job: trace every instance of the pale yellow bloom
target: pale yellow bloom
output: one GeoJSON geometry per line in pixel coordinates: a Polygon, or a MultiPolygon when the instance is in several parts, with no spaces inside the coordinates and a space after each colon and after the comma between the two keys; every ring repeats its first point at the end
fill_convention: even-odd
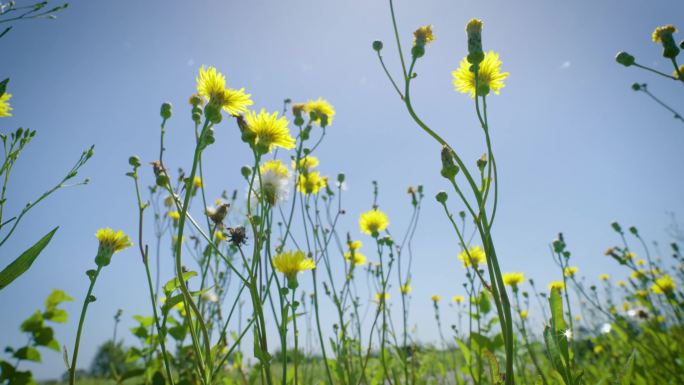
{"type": "Polygon", "coordinates": [[[310,258],[306,258],[304,251],[298,251],[294,252],[290,251],[281,253],[275,256],[272,261],[276,270],[286,275],[286,277],[291,278],[295,277],[297,273],[306,270],[310,270],[315,268],[315,262],[310,258]]]}
{"type": "Polygon", "coordinates": [[[432,301],[436,303],[437,302],[441,301],[442,297],[439,295],[432,295],[431,298],[432,301]]]}
{"type": "Polygon", "coordinates": [[[232,115],[237,115],[246,111],[248,106],[253,104],[249,94],[245,94],[244,89],[237,90],[226,88],[226,83],[225,76],[217,71],[215,67],[210,67],[206,68],[202,66],[199,71],[197,78],[197,90],[199,94],[209,100],[209,103],[219,106],[232,115]]]}
{"type": "Polygon", "coordinates": [[[203,187],[203,183],[201,177],[199,176],[195,176],[193,180],[193,187],[196,188],[201,188],[203,187]]]}
{"type": "Polygon", "coordinates": [[[676,288],[676,284],[674,280],[671,276],[667,275],[663,275],[662,277],[657,278],[651,288],[652,291],[657,294],[669,294],[673,292],[676,288]]]}
{"type": "Polygon", "coordinates": [[[376,234],[384,230],[388,227],[389,223],[389,219],[385,213],[377,209],[374,209],[363,213],[360,215],[359,222],[360,230],[364,233],[370,235],[376,234]]]}
{"type": "Polygon", "coordinates": [[[504,284],[513,287],[517,288],[518,285],[524,281],[524,273],[520,272],[512,272],[510,273],[504,273],[502,277],[503,279],[504,284]]]}
{"type": "Polygon", "coordinates": [[[608,281],[609,279],[609,275],[607,274],[601,274],[599,277],[600,280],[604,281],[608,281]]]}
{"type": "Polygon", "coordinates": [[[564,275],[567,277],[573,277],[578,271],[579,270],[578,267],[573,266],[569,266],[564,269],[564,275]]]}
{"type": "Polygon", "coordinates": [[[326,177],[322,177],[318,171],[311,171],[299,175],[298,178],[297,189],[301,192],[307,194],[317,194],[321,189],[326,187],[328,178],[326,177]]]}
{"type": "Polygon", "coordinates": [[[270,114],[261,109],[258,115],[253,111],[248,111],[245,117],[247,128],[256,136],[255,143],[264,147],[270,151],[277,146],[285,149],[291,149],[295,147],[295,141],[291,136],[289,131],[287,118],[283,117],[278,118],[278,111],[270,114]]]}
{"type": "MultiPolygon", "coordinates": [[[[502,63],[499,59],[499,54],[490,51],[485,54],[484,60],[479,65],[477,83],[478,88],[477,96],[486,96],[491,90],[496,94],[500,94],[500,89],[504,87],[504,79],[509,76],[509,72],[501,72],[500,68],[502,63]]],[[[471,65],[466,58],[463,58],[458,69],[452,73],[453,77],[453,84],[458,92],[470,94],[473,99],[476,95],[475,75],[471,70],[471,65]]]]}
{"type": "Polygon", "coordinates": [[[334,108],[326,99],[320,98],[316,100],[310,100],[303,104],[302,110],[312,115],[312,123],[317,124],[324,127],[331,125],[335,114],[336,113],[334,108]]]}
{"type": "Polygon", "coordinates": [[[462,303],[464,301],[465,297],[461,295],[457,295],[452,297],[452,301],[458,304],[462,303]]]}
{"type": "Polygon", "coordinates": [[[458,259],[462,262],[464,267],[469,267],[473,265],[476,267],[482,264],[486,264],[486,255],[483,249],[479,246],[471,246],[468,252],[464,250],[458,255],[458,259]]]}
{"type": "Polygon", "coordinates": [[[12,116],[11,112],[12,108],[10,104],[9,105],[9,100],[12,96],[12,95],[8,93],[4,93],[0,98],[0,118],[12,116]]]}
{"type": "Polygon", "coordinates": [[[401,285],[400,288],[400,292],[403,294],[409,294],[412,292],[412,288],[410,284],[406,283],[408,284],[401,285]]]}
{"type": "Polygon", "coordinates": [[[173,220],[176,221],[180,219],[180,213],[177,211],[169,211],[171,212],[167,212],[167,216],[173,220]]]}
{"type": "Polygon", "coordinates": [[[564,282],[560,281],[553,281],[548,285],[548,289],[551,291],[555,289],[561,290],[561,291],[566,288],[564,282]]]}

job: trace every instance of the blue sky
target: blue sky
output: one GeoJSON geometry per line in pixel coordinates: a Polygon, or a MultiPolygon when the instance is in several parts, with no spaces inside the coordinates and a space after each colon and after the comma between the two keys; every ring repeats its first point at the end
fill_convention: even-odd
{"type": "MultiPolygon", "coordinates": [[[[0,121],[2,133],[22,125],[39,131],[17,164],[8,193],[8,212],[14,212],[58,181],[85,148],[95,143],[95,155],[81,173],[92,180],[88,186],[62,190],[34,210],[3,250],[0,265],[4,265],[57,224],[62,227],[30,272],[0,293],[0,346],[22,344],[25,338],[17,332],[18,324],[40,306],[52,288],[61,288],[78,300],[67,305],[71,322],[56,328],[59,341],[72,347],[80,303],[88,285],[83,271],[92,267],[97,244],[94,232],[105,225],[134,234],[138,222],[133,187],[127,176],[129,155],[138,154],[145,163],[156,159],[160,103],[171,101],[175,115],[168,126],[167,146],[171,168],[190,166],[193,135],[187,98],[194,90],[196,72],[201,64],[214,65],[227,76],[229,86],[247,88],[257,107],[280,111],[284,97],[299,101],[323,96],[337,108],[336,119],[318,153],[324,174],[347,174],[345,229],[358,235],[356,217],[371,206],[371,180],[380,182],[380,205],[390,216],[395,234],[404,230],[410,216],[406,186],[424,184],[426,196],[422,220],[414,241],[415,258],[412,320],[424,342],[436,341],[429,295],[460,295],[463,271],[455,259],[458,244],[433,195],[448,186],[439,175],[439,147],[413,124],[381,70],[370,44],[377,39],[385,41],[384,57],[395,77],[399,70],[386,1],[268,1],[232,2],[216,1],[76,1],[56,20],[18,24],[0,43],[3,76],[9,76],[14,116],[0,121]]],[[[454,92],[450,75],[466,52],[464,25],[472,16],[485,20],[484,47],[500,53],[504,70],[511,73],[501,94],[489,99],[490,123],[499,166],[501,199],[494,234],[504,270],[521,270],[544,285],[559,274],[548,254],[548,243],[562,230],[582,274],[593,280],[604,271],[616,277],[625,275],[602,252],[619,241],[609,226],[611,221],[637,225],[645,238],[667,245],[668,211],[682,215],[684,181],[676,172],[683,161],[684,125],[643,95],[630,90],[632,82],[647,82],[650,90],[682,112],[681,85],[614,63],[615,52],[627,49],[640,62],[669,73],[671,69],[649,37],[655,26],[670,23],[683,26],[684,4],[676,1],[541,1],[397,1],[397,15],[405,48],[410,44],[413,29],[432,23],[437,38],[419,63],[412,95],[418,114],[472,162],[485,150],[470,97],[454,92]]],[[[98,299],[89,310],[80,363],[87,365],[97,345],[109,338],[116,309],[124,308],[124,327],[132,326],[132,314],[149,314],[143,267],[133,247],[117,255],[98,282],[95,293],[98,299]]],[[[217,142],[206,154],[206,179],[210,197],[224,189],[244,191],[239,168],[251,160],[233,122],[221,124],[216,130],[217,142]]],[[[34,373],[40,378],[56,377],[64,371],[61,355],[47,351],[34,373]]],[[[445,323],[454,322],[454,314],[445,314],[445,323]]],[[[151,170],[143,169],[144,176],[150,182],[151,170]]]]}

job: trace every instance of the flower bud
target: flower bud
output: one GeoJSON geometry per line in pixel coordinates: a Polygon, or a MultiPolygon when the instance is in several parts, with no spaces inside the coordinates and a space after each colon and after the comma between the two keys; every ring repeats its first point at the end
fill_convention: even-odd
{"type": "Polygon", "coordinates": [[[471,19],[466,26],[466,30],[468,39],[468,52],[467,61],[477,67],[484,59],[484,53],[482,47],[482,30],[483,24],[481,20],[475,19],[471,19]]]}
{"type": "Polygon", "coordinates": [[[372,43],[372,48],[376,51],[378,52],[382,50],[383,48],[383,44],[381,41],[377,41],[377,40],[372,43]]]}
{"type": "Polygon", "coordinates": [[[163,119],[169,119],[172,115],[172,107],[170,103],[168,102],[166,102],[161,105],[161,107],[160,114],[163,119]]]}
{"type": "Polygon", "coordinates": [[[459,170],[458,166],[454,164],[453,153],[451,149],[445,145],[442,149],[441,155],[442,165],[441,175],[445,178],[451,180],[455,177],[459,170]]]}
{"type": "Polygon", "coordinates": [[[617,54],[615,58],[616,62],[625,66],[628,67],[634,64],[635,60],[634,56],[633,56],[626,52],[622,51],[617,54]]]}
{"type": "Polygon", "coordinates": [[[137,156],[131,156],[128,161],[130,165],[134,167],[135,168],[140,167],[141,163],[140,158],[137,156]]]}
{"type": "Polygon", "coordinates": [[[444,191],[440,191],[435,197],[438,202],[443,204],[447,201],[448,197],[447,193],[444,191]]]}

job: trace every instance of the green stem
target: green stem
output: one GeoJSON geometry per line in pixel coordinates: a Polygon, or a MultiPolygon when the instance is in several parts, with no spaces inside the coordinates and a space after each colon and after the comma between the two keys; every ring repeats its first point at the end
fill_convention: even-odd
{"type": "Polygon", "coordinates": [[[82,334],[84,322],[88,306],[95,299],[91,300],[92,294],[96,280],[103,267],[99,265],[90,279],[90,284],[87,293],[85,297],[80,316],[71,363],[69,370],[69,384],[74,385],[75,383],[76,368],[81,336],[82,334]]]}

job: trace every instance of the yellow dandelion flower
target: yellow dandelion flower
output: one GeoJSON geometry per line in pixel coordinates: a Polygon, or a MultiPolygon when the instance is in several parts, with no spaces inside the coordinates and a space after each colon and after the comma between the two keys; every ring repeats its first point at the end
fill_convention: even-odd
{"type": "Polygon", "coordinates": [[[180,213],[177,211],[169,211],[171,212],[167,212],[167,216],[173,220],[176,221],[180,219],[180,213]]]}
{"type": "Polygon", "coordinates": [[[647,262],[647,261],[643,259],[640,259],[635,262],[635,264],[638,266],[645,266],[647,262]]]}
{"type": "Polygon", "coordinates": [[[319,100],[310,100],[303,104],[303,110],[311,115],[312,123],[317,124],[320,126],[325,127],[331,125],[335,114],[336,113],[334,107],[326,100],[322,98],[317,99],[319,100]]]}
{"type": "Polygon", "coordinates": [[[619,280],[621,281],[617,281],[617,285],[620,287],[626,287],[626,282],[623,280],[619,280]]]}
{"type": "Polygon", "coordinates": [[[359,222],[360,230],[364,233],[369,235],[373,235],[383,231],[388,227],[389,223],[389,219],[385,213],[377,209],[374,209],[363,213],[360,215],[359,222]]]}
{"type": "Polygon", "coordinates": [[[315,268],[315,263],[313,259],[307,258],[304,252],[301,251],[291,252],[284,252],[277,255],[272,259],[273,264],[276,270],[284,274],[289,279],[294,278],[298,272],[306,270],[311,270],[315,268]]]}
{"type": "Polygon", "coordinates": [[[352,250],[358,250],[362,246],[362,242],[358,240],[357,240],[349,243],[349,249],[352,250]]]}
{"type": "Polygon", "coordinates": [[[11,112],[12,108],[10,104],[9,105],[9,100],[12,96],[12,95],[8,93],[4,93],[0,98],[0,118],[3,117],[7,117],[12,116],[11,112]]]}
{"type": "Polygon", "coordinates": [[[452,297],[452,301],[458,304],[462,303],[464,301],[465,297],[461,295],[457,295],[452,297]]]}
{"type": "Polygon", "coordinates": [[[608,281],[609,279],[609,275],[607,274],[601,274],[599,277],[600,280],[603,281],[608,281]]]}
{"type": "Polygon", "coordinates": [[[427,25],[418,28],[414,33],[414,45],[426,45],[432,42],[435,38],[432,29],[432,25],[427,25]]]}
{"type": "Polygon", "coordinates": [[[630,275],[630,278],[637,280],[639,280],[646,277],[645,276],[646,270],[642,269],[638,269],[640,270],[633,271],[630,275]]]}
{"type": "Polygon", "coordinates": [[[473,265],[476,267],[482,264],[486,264],[486,255],[483,249],[479,246],[471,246],[468,252],[464,250],[458,255],[458,259],[463,263],[463,266],[467,268],[473,265]]]}
{"type": "Polygon", "coordinates": [[[247,107],[253,104],[249,94],[245,94],[244,89],[237,90],[226,88],[226,83],[225,76],[217,71],[215,67],[208,67],[202,66],[196,79],[198,94],[209,100],[209,103],[223,108],[227,112],[234,115],[247,111],[247,107]]]}
{"type": "Polygon", "coordinates": [[[323,188],[327,187],[327,177],[322,177],[318,171],[312,171],[307,173],[298,175],[297,190],[305,194],[316,194],[323,188]]]}
{"type": "Polygon", "coordinates": [[[504,273],[502,277],[503,279],[504,284],[515,288],[524,281],[524,273],[520,272],[512,272],[510,273],[504,273]]]}
{"type": "Polygon", "coordinates": [[[299,167],[296,166],[294,160],[292,163],[292,167],[301,170],[309,170],[309,169],[317,167],[319,165],[319,161],[317,157],[311,155],[307,155],[299,160],[299,167]]]}
{"type": "Polygon", "coordinates": [[[441,301],[442,297],[439,295],[432,295],[431,298],[432,301],[436,303],[437,302],[441,301]]]}
{"type": "Polygon", "coordinates": [[[279,160],[270,160],[263,163],[260,167],[260,174],[266,174],[270,172],[280,177],[285,178],[289,177],[289,171],[287,167],[279,160]]]}
{"type": "Polygon", "coordinates": [[[578,267],[573,266],[569,266],[564,269],[564,273],[565,277],[573,277],[578,271],[579,270],[578,267]]]}
{"type": "Polygon", "coordinates": [[[295,145],[295,141],[291,136],[288,127],[288,122],[287,118],[283,117],[278,118],[278,111],[272,114],[266,113],[263,108],[258,115],[253,111],[248,111],[245,117],[247,127],[256,137],[255,143],[259,146],[262,146],[269,151],[276,147],[281,147],[285,149],[292,149],[295,145]]]}
{"type": "Polygon", "coordinates": [[[380,292],[375,294],[376,301],[381,304],[384,303],[389,300],[390,296],[389,293],[385,292],[380,292]]]}
{"type": "Polygon", "coordinates": [[[635,258],[636,256],[637,255],[633,252],[628,252],[624,254],[624,258],[627,260],[631,260],[635,258]]]}
{"type": "Polygon", "coordinates": [[[353,265],[356,266],[361,266],[366,264],[367,262],[367,258],[361,253],[357,251],[352,251],[354,252],[348,252],[344,253],[344,258],[353,265]]]}
{"type": "Polygon", "coordinates": [[[412,287],[409,283],[400,286],[400,292],[403,294],[410,294],[412,291],[412,287]]]}
{"type": "Polygon", "coordinates": [[[527,310],[523,310],[519,312],[520,318],[523,319],[523,320],[528,318],[528,314],[529,314],[527,310]]]}
{"type": "Polygon", "coordinates": [[[661,42],[664,35],[668,34],[670,35],[678,31],[677,28],[670,24],[669,25],[661,26],[657,27],[652,34],[652,40],[657,43],[661,42]]]}
{"type": "MultiPolygon", "coordinates": [[[[500,68],[502,63],[499,59],[499,55],[492,51],[490,51],[485,54],[484,60],[479,64],[478,77],[478,87],[480,88],[476,95],[483,96],[492,91],[496,94],[500,94],[500,89],[504,87],[503,80],[509,76],[509,72],[501,72],[500,68]]],[[[465,58],[461,60],[459,68],[456,71],[452,72],[453,78],[452,82],[458,92],[470,94],[473,99],[476,96],[475,74],[471,70],[471,64],[465,58]]]]}
{"type": "Polygon", "coordinates": [[[110,263],[112,255],[132,245],[132,243],[127,235],[124,234],[123,231],[115,231],[110,228],[101,228],[96,233],[96,237],[99,242],[98,252],[95,261],[98,266],[106,266],[110,263]]]}
{"type": "Polygon", "coordinates": [[[669,294],[673,292],[676,288],[676,284],[672,277],[668,275],[664,275],[661,277],[657,278],[651,288],[652,291],[657,294],[669,294]]]}
{"type": "Polygon", "coordinates": [[[193,180],[193,187],[197,189],[197,188],[201,188],[203,187],[203,183],[201,177],[199,176],[195,176],[193,180]]]}
{"type": "Polygon", "coordinates": [[[552,281],[550,284],[549,282],[548,289],[551,291],[555,289],[560,290],[562,291],[565,287],[565,285],[563,281],[552,281]]]}
{"type": "Polygon", "coordinates": [[[226,240],[226,236],[224,232],[220,230],[216,230],[215,233],[215,237],[218,242],[224,241],[226,240]]]}

